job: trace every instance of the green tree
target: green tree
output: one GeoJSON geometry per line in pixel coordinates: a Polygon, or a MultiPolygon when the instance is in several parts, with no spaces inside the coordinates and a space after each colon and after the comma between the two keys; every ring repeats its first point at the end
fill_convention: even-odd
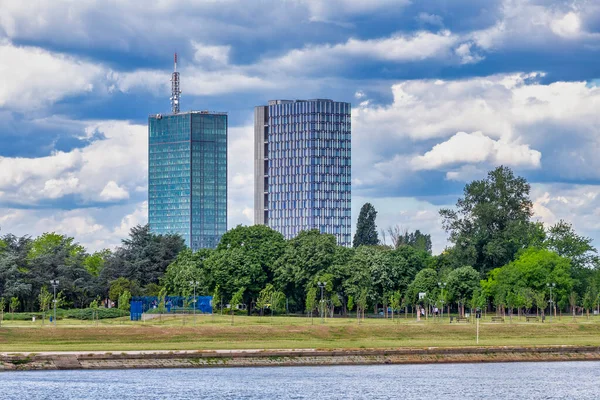
{"type": "Polygon", "coordinates": [[[317,289],[316,287],[312,287],[307,291],[305,303],[306,307],[306,311],[310,316],[312,320],[313,315],[313,312],[316,306],[317,289]]]}
{"type": "Polygon", "coordinates": [[[124,290],[121,294],[118,299],[118,308],[125,311],[129,311],[130,310],[130,306],[131,294],[128,290],[124,290]]]}
{"type": "Polygon", "coordinates": [[[419,293],[426,293],[426,296],[433,298],[437,297],[438,289],[438,277],[436,271],[428,268],[419,271],[407,290],[407,299],[410,305],[416,305],[419,300],[419,293]]]}
{"type": "Polygon", "coordinates": [[[4,317],[4,313],[6,306],[6,301],[4,297],[0,297],[0,327],[4,317]]]}
{"type": "Polygon", "coordinates": [[[396,310],[400,307],[401,301],[401,295],[400,291],[396,291],[391,294],[389,300],[390,306],[392,310],[392,319],[393,321],[395,310],[396,310]]]}
{"type": "Polygon", "coordinates": [[[370,246],[378,245],[379,241],[376,224],[376,218],[377,212],[372,204],[366,202],[362,207],[359,214],[356,230],[352,246],[356,248],[363,245],[370,246]]]}
{"type": "Polygon", "coordinates": [[[94,277],[98,277],[104,266],[106,260],[111,254],[110,250],[105,249],[103,250],[89,255],[84,259],[83,264],[86,270],[94,277]]]}
{"type": "Polygon", "coordinates": [[[535,291],[534,294],[534,300],[537,310],[537,315],[541,314],[542,318],[544,315],[544,311],[547,305],[546,300],[546,295],[545,291],[541,290],[539,291],[535,291]]]}
{"type": "Polygon", "coordinates": [[[583,306],[586,310],[588,320],[590,311],[594,306],[594,299],[595,297],[593,293],[591,288],[588,288],[588,289],[585,294],[583,300],[583,306]]]}
{"type": "Polygon", "coordinates": [[[214,315],[214,308],[220,306],[222,307],[222,295],[219,284],[218,286],[217,284],[214,289],[212,295],[213,313],[214,315]]]}
{"type": "Polygon", "coordinates": [[[596,248],[591,244],[593,239],[576,234],[571,224],[561,220],[548,229],[546,241],[544,243],[547,248],[568,259],[571,261],[572,270],[571,274],[574,280],[574,289],[581,298],[591,280],[594,272],[594,267],[598,266],[599,260],[596,248]]]}
{"type": "Polygon", "coordinates": [[[159,317],[162,322],[162,316],[166,311],[166,300],[167,292],[166,288],[163,287],[160,291],[158,297],[158,307],[159,317]]]}
{"type": "Polygon", "coordinates": [[[571,271],[570,261],[549,250],[537,248],[529,248],[521,253],[516,260],[500,268],[495,269],[490,272],[487,280],[481,284],[488,296],[493,298],[496,306],[506,305],[511,306],[507,302],[509,293],[515,294],[522,288],[529,288],[535,292],[546,291],[548,283],[555,283],[556,287],[553,292],[553,300],[562,305],[568,304],[568,298],[573,286],[573,280],[570,275],[571,271]]]}
{"type": "Polygon", "coordinates": [[[51,293],[47,290],[46,286],[42,286],[42,287],[38,296],[38,300],[40,312],[42,312],[43,316],[42,323],[45,323],[46,315],[52,303],[53,297],[52,293],[51,293]]]}
{"type": "Polygon", "coordinates": [[[136,287],[135,283],[134,283],[123,277],[121,277],[112,282],[111,281],[109,292],[109,298],[113,301],[118,302],[119,298],[125,291],[134,292],[136,287]]]}
{"type": "Polygon", "coordinates": [[[265,288],[260,292],[257,300],[256,301],[256,305],[260,310],[261,316],[264,315],[264,308],[268,306],[272,308],[272,297],[274,292],[275,292],[274,288],[272,284],[267,284],[265,288]]]}
{"type": "Polygon", "coordinates": [[[305,296],[311,285],[316,284],[319,275],[336,268],[333,272],[341,285],[341,277],[345,272],[346,266],[341,267],[336,261],[343,263],[353,253],[338,249],[335,236],[330,234],[322,234],[317,230],[301,231],[295,238],[287,242],[284,253],[274,264],[274,286],[283,291],[290,300],[290,304],[295,304],[298,311],[306,309],[305,303],[305,296]]]}
{"type": "Polygon", "coordinates": [[[286,247],[286,243],[282,235],[272,229],[262,225],[257,225],[248,227],[240,225],[224,234],[213,256],[206,260],[206,264],[214,285],[218,284],[225,295],[230,296],[244,286],[244,303],[248,305],[248,314],[250,314],[252,305],[264,287],[273,280],[275,263],[280,257],[286,247]]]}
{"type": "Polygon", "coordinates": [[[286,308],[286,297],[284,293],[280,291],[275,291],[272,295],[272,301],[271,306],[273,311],[277,313],[281,313],[285,312],[286,308]]]}
{"type": "MultiPolygon", "coordinates": [[[[176,258],[181,251],[186,248],[184,240],[181,236],[175,234],[159,235],[151,232],[149,225],[132,227],[128,238],[123,239],[121,245],[107,258],[101,271],[99,277],[106,291],[112,282],[121,276],[128,280],[137,282],[142,288],[150,283],[159,283],[159,279],[164,275],[167,268],[176,258]]],[[[134,296],[135,291],[131,291],[134,296]]]]}
{"type": "Polygon", "coordinates": [[[471,182],[464,187],[464,197],[459,199],[455,209],[440,209],[444,229],[450,234],[449,240],[454,244],[454,254],[462,265],[472,265],[483,276],[492,269],[500,267],[512,261],[519,250],[535,245],[541,245],[544,235],[543,225],[529,222],[532,215],[532,203],[529,197],[530,187],[524,178],[515,176],[508,167],[499,167],[489,173],[485,179],[471,182]]]}
{"type": "Polygon", "coordinates": [[[14,312],[18,309],[20,305],[20,301],[18,297],[12,297],[10,301],[9,307],[11,314],[11,319],[14,319],[14,312]]]}
{"type": "Polygon", "coordinates": [[[201,249],[195,252],[188,248],[186,248],[179,253],[177,257],[167,268],[164,275],[160,281],[170,294],[184,296],[191,296],[193,292],[193,288],[189,282],[199,282],[199,286],[195,289],[197,293],[209,293],[209,289],[213,284],[213,280],[205,261],[212,255],[214,251],[209,249],[201,249]]]}
{"type": "Polygon", "coordinates": [[[362,289],[358,297],[357,298],[357,316],[358,317],[360,322],[360,317],[362,313],[362,318],[364,321],[364,316],[368,303],[368,290],[366,289],[362,289]]]}
{"type": "Polygon", "coordinates": [[[467,300],[471,299],[474,293],[479,287],[479,274],[476,270],[469,266],[465,266],[454,270],[450,272],[446,280],[449,300],[457,302],[459,307],[459,312],[461,316],[464,316],[464,306],[467,300]]]}
{"type": "Polygon", "coordinates": [[[234,293],[230,302],[231,311],[232,319],[232,326],[234,323],[234,316],[235,310],[239,304],[243,304],[244,298],[244,293],[246,289],[243,287],[234,293]]]}

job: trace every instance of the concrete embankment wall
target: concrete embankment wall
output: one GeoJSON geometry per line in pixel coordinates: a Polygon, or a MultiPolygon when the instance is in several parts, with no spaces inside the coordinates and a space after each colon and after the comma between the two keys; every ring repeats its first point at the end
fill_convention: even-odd
{"type": "Polygon", "coordinates": [[[250,350],[230,351],[116,352],[15,353],[4,353],[0,355],[0,371],[21,370],[94,369],[176,368],[237,367],[355,365],[387,364],[451,363],[512,362],[600,360],[600,347],[550,346],[552,347],[483,347],[449,348],[393,349],[386,350],[370,349],[348,350],[250,350]]]}

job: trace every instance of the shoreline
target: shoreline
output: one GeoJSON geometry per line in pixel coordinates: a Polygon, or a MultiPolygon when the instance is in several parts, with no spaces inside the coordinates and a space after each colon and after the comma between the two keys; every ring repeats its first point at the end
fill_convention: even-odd
{"type": "Polygon", "coordinates": [[[381,349],[350,349],[328,350],[310,349],[278,350],[150,351],[105,352],[98,351],[82,352],[0,353],[0,371],[64,370],[135,369],[241,367],[304,366],[365,365],[402,364],[525,362],[600,361],[600,346],[566,346],[553,346],[528,347],[518,346],[466,347],[445,348],[441,347],[381,349]]]}

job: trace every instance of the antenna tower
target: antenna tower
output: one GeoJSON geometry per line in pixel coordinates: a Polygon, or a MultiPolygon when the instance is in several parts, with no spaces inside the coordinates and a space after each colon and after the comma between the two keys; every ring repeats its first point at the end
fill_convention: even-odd
{"type": "Polygon", "coordinates": [[[180,112],[180,93],[181,95],[180,85],[179,72],[177,72],[177,52],[174,55],[174,71],[172,74],[171,82],[172,92],[170,99],[171,100],[171,104],[172,114],[176,114],[180,112]]]}

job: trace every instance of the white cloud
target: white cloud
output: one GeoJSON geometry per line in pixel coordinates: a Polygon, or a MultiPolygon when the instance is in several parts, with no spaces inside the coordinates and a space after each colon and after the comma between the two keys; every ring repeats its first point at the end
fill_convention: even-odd
{"type": "Polygon", "coordinates": [[[438,144],[425,154],[412,158],[412,166],[416,169],[438,169],[449,166],[465,163],[469,164],[486,163],[493,165],[504,165],[512,167],[529,168],[540,168],[541,152],[530,149],[528,145],[506,142],[502,140],[494,140],[486,136],[481,132],[475,132],[470,134],[463,132],[459,132],[447,140],[438,144]]]}
{"type": "Polygon", "coordinates": [[[422,12],[418,14],[418,15],[415,19],[419,22],[429,24],[435,26],[442,27],[444,26],[443,19],[441,16],[435,14],[431,14],[423,12],[422,12]]]}
{"type": "Polygon", "coordinates": [[[551,22],[551,30],[557,35],[568,38],[571,38],[579,36],[581,32],[581,21],[579,15],[573,12],[569,12],[560,18],[556,19],[551,22]]]}
{"type": "Polygon", "coordinates": [[[403,7],[410,4],[410,0],[381,0],[375,1],[353,0],[296,0],[298,3],[306,5],[309,9],[311,21],[328,22],[337,22],[342,18],[349,15],[362,14],[379,11],[394,12],[403,7]]]}
{"type": "Polygon", "coordinates": [[[79,195],[83,204],[101,201],[113,201],[129,198],[128,190],[134,190],[139,186],[146,186],[147,156],[147,127],[143,125],[135,125],[122,121],[105,121],[103,122],[88,122],[86,127],[88,131],[101,132],[106,138],[94,141],[82,148],[77,148],[67,152],[56,152],[48,156],[36,158],[0,157],[0,202],[9,202],[14,204],[35,205],[46,199],[56,199],[71,194],[79,195]]]}
{"type": "MultiPolygon", "coordinates": [[[[353,59],[362,62],[366,60],[387,61],[400,63],[421,61],[431,59],[449,60],[451,62],[454,57],[464,60],[467,55],[464,50],[454,51],[462,45],[460,37],[446,30],[436,33],[425,31],[420,31],[409,34],[398,33],[388,37],[366,40],[351,38],[345,42],[336,44],[314,45],[307,46],[301,49],[294,49],[279,57],[263,59],[256,67],[280,72],[286,71],[298,73],[306,73],[322,70],[324,65],[332,66],[341,65],[349,59],[353,59]]],[[[471,62],[476,62],[474,57],[471,62]]]]}
{"type": "Polygon", "coordinates": [[[212,46],[203,44],[192,40],[191,43],[194,50],[194,60],[200,64],[206,64],[204,63],[222,65],[228,64],[229,60],[229,55],[231,48],[230,46],[212,46]]]}
{"type": "Polygon", "coordinates": [[[16,110],[24,110],[46,106],[66,97],[93,91],[95,84],[103,79],[103,68],[59,53],[55,53],[36,47],[17,46],[6,40],[0,39],[0,76],[2,76],[2,85],[0,85],[0,107],[16,110]]]}
{"type": "Polygon", "coordinates": [[[144,225],[147,221],[147,203],[143,202],[138,204],[111,206],[104,208],[87,208],[70,210],[52,209],[31,209],[27,210],[6,208],[0,208],[0,225],[3,233],[12,233],[19,236],[24,235],[38,236],[46,232],[54,232],[72,237],[90,251],[94,251],[117,246],[128,235],[131,228],[136,225],[144,225]]]}
{"type": "Polygon", "coordinates": [[[105,186],[100,194],[100,198],[106,201],[117,200],[121,200],[129,198],[129,194],[127,190],[120,186],[115,182],[111,180],[105,186]]]}

